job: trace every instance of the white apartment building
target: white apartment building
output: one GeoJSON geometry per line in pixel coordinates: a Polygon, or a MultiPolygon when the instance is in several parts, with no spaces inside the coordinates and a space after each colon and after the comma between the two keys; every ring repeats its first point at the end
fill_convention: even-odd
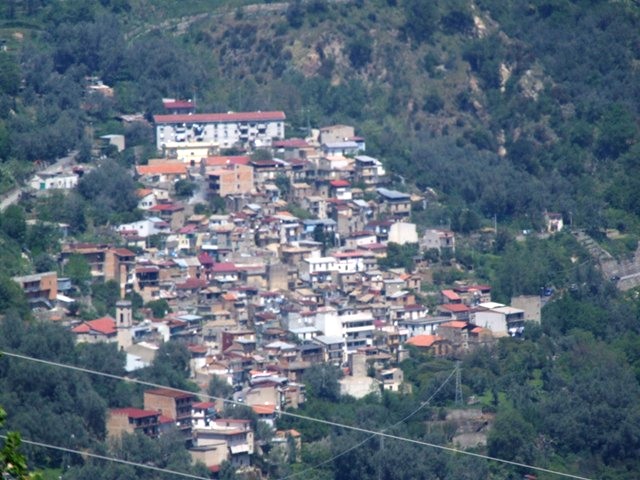
{"type": "Polygon", "coordinates": [[[353,251],[339,252],[334,255],[336,262],[336,270],[340,273],[355,273],[368,271],[372,268],[375,268],[376,264],[375,255],[369,252],[361,250],[355,250],[353,251]]]}
{"type": "Polygon", "coordinates": [[[175,148],[176,142],[202,142],[216,145],[220,148],[228,148],[236,144],[246,144],[251,143],[257,147],[270,146],[273,139],[282,139],[285,135],[285,114],[281,111],[272,111],[268,112],[239,112],[200,114],[155,115],[154,120],[156,132],[156,148],[161,151],[170,145],[175,148]]]}
{"type": "Polygon", "coordinates": [[[323,277],[326,279],[331,276],[332,272],[338,271],[337,262],[334,257],[310,257],[302,260],[300,267],[300,278],[305,281],[310,281],[314,277],[323,277]]]}
{"type": "Polygon", "coordinates": [[[371,345],[375,328],[373,316],[370,312],[351,312],[340,315],[337,310],[331,307],[319,308],[316,314],[315,321],[315,327],[329,337],[339,337],[344,339],[345,359],[349,353],[355,352],[359,348],[371,345]]]}
{"type": "Polygon", "coordinates": [[[470,322],[480,327],[489,329],[495,335],[504,335],[508,334],[513,335],[521,333],[523,328],[525,319],[524,310],[508,306],[494,302],[486,302],[478,305],[472,312],[470,316],[470,322]]]}

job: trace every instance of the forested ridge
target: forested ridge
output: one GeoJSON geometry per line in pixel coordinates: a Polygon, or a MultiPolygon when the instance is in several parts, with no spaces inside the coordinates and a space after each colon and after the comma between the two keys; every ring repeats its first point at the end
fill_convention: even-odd
{"type": "MultiPolygon", "coordinates": [[[[562,212],[566,222],[605,242],[607,228],[619,232],[623,254],[635,250],[640,229],[639,125],[640,103],[640,11],[634,2],[552,0],[546,2],[475,0],[292,1],[287,3],[125,0],[8,0],[0,5],[0,191],[22,183],[37,166],[77,149],[80,162],[91,162],[91,144],[100,134],[125,133],[128,149],[83,178],[77,191],[45,200],[31,199],[0,213],[0,345],[3,349],[122,374],[125,359],[105,346],[75,347],[68,331],[30,319],[27,302],[9,276],[57,268],[58,221],[69,225],[70,234],[84,240],[105,239],[103,226],[138,218],[128,168],[152,155],[152,131],[143,125],[123,126],[116,117],[140,112],[147,118],[162,111],[162,97],[195,98],[199,111],[285,110],[289,136],[305,136],[307,126],[350,122],[367,139],[367,153],[380,158],[395,175],[396,187],[423,194],[432,188],[438,198],[413,218],[424,225],[450,224],[463,237],[497,221],[501,225],[496,240],[486,245],[472,235],[459,249],[456,260],[483,281],[490,281],[499,300],[553,286],[555,295],[544,308],[541,326],[528,325],[524,339],[502,339],[495,348],[478,351],[462,360],[463,397],[474,396],[495,419],[484,454],[593,478],[634,480],[640,470],[640,298],[635,290],[621,294],[599,271],[571,234],[515,242],[512,232],[541,229],[543,210],[562,212]],[[91,76],[114,88],[113,98],[88,91],[91,76]]],[[[141,404],[141,392],[130,385],[0,358],[0,403],[8,413],[6,426],[27,438],[79,449],[85,448],[179,470],[194,468],[174,437],[157,444],[134,436],[120,445],[105,445],[105,408],[141,404]]],[[[303,475],[309,478],[443,478],[520,478],[529,471],[390,440],[369,439],[365,444],[303,475]]],[[[401,365],[414,393],[404,396],[389,393],[357,401],[339,397],[335,384],[325,380],[339,372],[320,372],[322,384],[309,377],[310,400],[300,413],[373,429],[387,428],[429,397],[454,368],[453,363],[414,354],[401,365]]],[[[365,435],[282,417],[280,426],[299,429],[305,442],[300,458],[271,458],[268,468],[274,479],[318,465],[365,439],[365,435]]],[[[27,447],[30,465],[71,478],[158,478],[140,470],[27,447]]],[[[432,401],[432,405],[388,432],[439,444],[451,444],[453,433],[445,412],[455,401],[452,382],[432,401]]],[[[142,378],[186,389],[184,346],[167,344],[167,353],[142,378]]],[[[108,285],[96,287],[92,313],[107,313],[116,301],[108,285]]],[[[444,267],[437,278],[446,285],[456,276],[444,267]]],[[[81,280],[86,271],[64,272],[81,280]]]]}

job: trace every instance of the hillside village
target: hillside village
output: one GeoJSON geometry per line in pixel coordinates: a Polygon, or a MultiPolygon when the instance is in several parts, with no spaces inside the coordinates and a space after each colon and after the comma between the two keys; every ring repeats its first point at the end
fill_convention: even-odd
{"type": "MultiPolygon", "coordinates": [[[[120,240],[112,244],[82,243],[65,236],[59,260],[62,272],[71,258],[83,257],[90,266],[92,281],[115,281],[121,291],[115,315],[81,321],[73,305],[82,294],[77,285],[53,271],[14,278],[26,294],[36,316],[66,325],[80,342],[111,342],[127,353],[127,372],[150,365],[161,343],[177,339],[189,346],[191,378],[204,390],[214,376],[234,388],[233,401],[249,406],[272,429],[279,412],[305,403],[305,370],[322,361],[342,368],[341,393],[358,398],[383,390],[410,391],[398,366],[415,349],[453,359],[506,335],[521,335],[526,321],[540,321],[541,297],[515,297],[510,305],[491,302],[491,286],[461,282],[441,291],[425,288],[430,281],[428,251],[447,256],[456,251],[456,237],[451,230],[440,228],[419,229],[410,219],[412,209],[428,199],[393,189],[382,162],[366,154],[366,140],[351,126],[338,124],[309,130],[307,138],[287,138],[285,112],[260,112],[197,114],[191,101],[165,100],[166,114],[154,116],[157,157],[135,167],[139,209],[145,213],[143,220],[111,227],[120,240]],[[418,245],[414,269],[390,268],[385,260],[390,246],[418,245]],[[134,291],[146,303],[164,299],[171,310],[156,318],[150,308],[135,309],[128,297],[134,291]],[[198,187],[189,201],[178,201],[174,190],[178,181],[191,181],[198,187]],[[214,199],[223,207],[217,214],[197,212],[194,205],[214,199]],[[431,290],[431,306],[424,305],[425,290],[431,290]]],[[[139,431],[154,437],[175,426],[185,434],[193,460],[203,462],[214,474],[226,460],[238,468],[249,468],[260,449],[248,420],[221,418],[223,401],[204,401],[196,395],[168,389],[148,389],[144,395],[144,408],[111,409],[106,426],[110,435],[139,431]]],[[[34,178],[30,184],[34,195],[74,188],[89,164],[34,178]]],[[[306,441],[294,430],[276,432],[273,441],[285,449],[306,441]]],[[[549,214],[548,229],[561,231],[563,218],[549,214]]],[[[119,150],[124,148],[124,138],[111,136],[101,139],[119,150]]]]}

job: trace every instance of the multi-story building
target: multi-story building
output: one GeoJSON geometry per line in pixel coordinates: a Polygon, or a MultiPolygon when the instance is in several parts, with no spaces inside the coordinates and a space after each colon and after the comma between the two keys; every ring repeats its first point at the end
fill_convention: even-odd
{"type": "Polygon", "coordinates": [[[106,425],[107,431],[109,436],[119,436],[125,433],[131,433],[140,432],[151,437],[156,437],[158,434],[158,427],[160,412],[135,408],[121,408],[109,410],[106,425]]]}
{"type": "Polygon", "coordinates": [[[315,327],[329,337],[338,337],[344,339],[344,347],[345,358],[350,353],[354,352],[359,348],[372,345],[372,341],[375,328],[374,324],[374,320],[371,312],[345,312],[341,315],[333,308],[329,307],[325,307],[317,310],[315,321],[315,327]]]}
{"type": "Polygon", "coordinates": [[[396,217],[408,217],[411,213],[411,198],[409,194],[385,188],[378,188],[377,191],[379,195],[380,211],[396,217]]]}
{"type": "Polygon", "coordinates": [[[195,395],[166,388],[161,388],[157,389],[144,391],[144,406],[146,410],[153,410],[158,411],[164,416],[171,418],[179,429],[187,434],[191,431],[192,417],[192,408],[193,404],[196,399],[195,395]]]}
{"type": "Polygon", "coordinates": [[[378,159],[365,155],[357,155],[355,158],[354,181],[362,183],[368,186],[373,186],[377,185],[385,180],[386,172],[382,164],[378,159]]]}
{"type": "Polygon", "coordinates": [[[254,176],[252,167],[240,164],[230,164],[222,168],[213,169],[206,172],[209,188],[209,194],[216,196],[225,197],[229,195],[236,195],[249,194],[254,188],[254,176]]]}
{"type": "Polygon", "coordinates": [[[429,229],[423,234],[421,241],[421,246],[424,250],[435,249],[442,253],[442,252],[448,250],[451,254],[455,253],[455,235],[451,230],[441,229],[429,229]]]}
{"type": "Polygon", "coordinates": [[[20,285],[29,301],[34,302],[42,300],[47,301],[56,301],[58,290],[57,286],[58,282],[57,272],[44,272],[42,273],[34,274],[30,275],[13,277],[13,280],[20,285]]]}
{"type": "Polygon", "coordinates": [[[185,142],[196,141],[217,143],[220,148],[228,148],[237,144],[252,144],[256,146],[270,146],[273,139],[282,139],[285,135],[285,114],[281,111],[273,111],[269,112],[251,112],[200,114],[159,115],[154,116],[156,132],[156,145],[158,150],[163,150],[169,142],[185,142]]]}
{"type": "Polygon", "coordinates": [[[72,255],[80,255],[89,263],[93,277],[98,278],[102,277],[105,281],[110,280],[118,280],[125,281],[130,270],[133,268],[136,255],[131,251],[125,248],[115,248],[109,245],[88,243],[64,244],[61,254],[63,260],[63,264],[67,262],[72,255]]]}
{"type": "Polygon", "coordinates": [[[480,304],[472,310],[470,317],[470,322],[478,326],[488,329],[495,335],[504,335],[506,334],[515,335],[523,332],[525,317],[523,310],[494,302],[487,302],[480,304]]]}
{"type": "Polygon", "coordinates": [[[251,456],[254,452],[254,433],[252,429],[250,420],[224,418],[212,420],[206,428],[198,427],[193,429],[193,448],[202,454],[213,447],[222,448],[219,453],[224,460],[230,460],[235,467],[247,466],[251,464],[251,456]]]}
{"type": "Polygon", "coordinates": [[[302,260],[299,267],[299,275],[302,280],[307,281],[311,281],[314,279],[320,282],[326,281],[330,279],[333,272],[337,272],[337,263],[335,257],[310,257],[302,260]]]}

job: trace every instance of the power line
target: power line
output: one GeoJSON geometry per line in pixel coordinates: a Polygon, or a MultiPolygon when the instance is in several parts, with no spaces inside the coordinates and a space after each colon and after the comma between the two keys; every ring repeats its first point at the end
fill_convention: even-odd
{"type": "MultiPolygon", "coordinates": [[[[279,480],[286,480],[307,473],[324,465],[330,463],[361,446],[376,436],[377,435],[369,435],[362,441],[324,461],[301,471],[285,476],[279,480]]],[[[449,381],[457,370],[454,370],[443,382],[427,400],[423,402],[415,409],[405,417],[381,430],[381,432],[385,432],[408,420],[431,402],[431,401],[449,381]]],[[[381,442],[385,439],[382,436],[381,442]]]]}
{"type": "MultiPolygon", "coordinates": [[[[307,416],[287,411],[279,411],[280,415],[289,416],[293,418],[315,422],[331,426],[401,441],[459,454],[475,457],[490,461],[533,470],[579,480],[593,480],[589,478],[517,462],[445,446],[390,434],[380,431],[371,430],[307,416]]],[[[194,392],[121,376],[102,372],[86,368],[33,357],[6,351],[0,349],[0,354],[19,359],[26,360],[51,366],[59,367],[119,380],[157,388],[167,388],[181,393],[194,394],[194,392]]],[[[238,402],[206,394],[200,396],[237,406],[238,402]]]]}
{"type": "MultiPolygon", "coordinates": [[[[203,477],[199,476],[150,465],[98,454],[86,451],[82,451],[74,449],[49,444],[25,439],[21,437],[20,441],[25,444],[52,449],[60,451],[103,460],[110,461],[127,465],[151,470],[198,480],[210,480],[210,477],[203,477]]],[[[8,437],[0,434],[0,438],[7,440],[8,437]]]]}

